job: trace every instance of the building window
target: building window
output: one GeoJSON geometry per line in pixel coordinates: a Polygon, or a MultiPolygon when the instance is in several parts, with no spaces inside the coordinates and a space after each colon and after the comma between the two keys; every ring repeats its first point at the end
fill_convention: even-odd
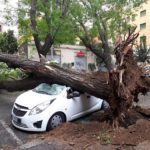
{"type": "Polygon", "coordinates": [[[140,23],[140,30],[142,30],[146,28],[146,23],[142,23],[141,25],[140,23]]]}
{"type": "Polygon", "coordinates": [[[144,10],[140,12],[140,17],[146,16],[146,10],[144,10]]]}
{"type": "Polygon", "coordinates": [[[141,36],[140,39],[140,45],[146,45],[146,36],[141,36]]]}

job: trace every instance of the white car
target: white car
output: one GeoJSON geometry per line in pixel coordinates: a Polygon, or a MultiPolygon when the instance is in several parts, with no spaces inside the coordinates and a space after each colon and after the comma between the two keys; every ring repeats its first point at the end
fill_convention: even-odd
{"type": "Polygon", "coordinates": [[[11,112],[12,120],[12,124],[17,128],[28,131],[48,131],[56,127],[62,123],[64,122],[73,120],[92,112],[97,111],[101,109],[103,105],[103,100],[88,94],[83,94],[76,91],[70,91],[73,90],[69,87],[63,86],[64,85],[52,84],[51,85],[44,83],[42,83],[34,89],[26,92],[17,97],[17,98],[13,106],[12,113],[11,112]]]}

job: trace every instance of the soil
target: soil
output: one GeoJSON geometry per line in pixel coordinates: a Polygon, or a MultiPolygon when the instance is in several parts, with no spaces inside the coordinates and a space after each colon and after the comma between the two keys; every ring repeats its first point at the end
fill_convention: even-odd
{"type": "MultiPolygon", "coordinates": [[[[49,132],[43,134],[42,133],[40,138],[44,140],[51,141],[59,143],[62,147],[62,149],[81,150],[137,150],[140,143],[146,142],[148,145],[149,148],[150,146],[150,118],[147,117],[147,118],[136,112],[136,111],[132,110],[130,113],[130,118],[128,118],[126,122],[127,122],[128,126],[126,128],[122,127],[118,129],[113,129],[109,122],[110,121],[103,121],[104,118],[99,117],[105,115],[100,115],[101,113],[104,114],[104,112],[99,112],[92,114],[89,118],[88,116],[88,120],[83,118],[82,121],[76,121],[62,124],[61,126],[49,132]]],[[[139,148],[139,150],[149,150],[145,147],[148,146],[145,144],[143,144],[145,149],[139,148]]]]}

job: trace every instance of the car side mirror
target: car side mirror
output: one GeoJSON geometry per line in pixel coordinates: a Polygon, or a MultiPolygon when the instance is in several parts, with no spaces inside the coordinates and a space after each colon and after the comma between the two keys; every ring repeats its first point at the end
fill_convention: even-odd
{"type": "Polygon", "coordinates": [[[80,92],[76,91],[73,92],[73,97],[79,97],[80,96],[80,92]]]}
{"type": "Polygon", "coordinates": [[[76,97],[79,97],[80,95],[81,94],[77,91],[73,91],[72,93],[68,93],[67,96],[68,99],[76,97]]]}
{"type": "Polygon", "coordinates": [[[72,93],[68,94],[67,95],[67,99],[69,99],[73,98],[73,97],[72,93]]]}

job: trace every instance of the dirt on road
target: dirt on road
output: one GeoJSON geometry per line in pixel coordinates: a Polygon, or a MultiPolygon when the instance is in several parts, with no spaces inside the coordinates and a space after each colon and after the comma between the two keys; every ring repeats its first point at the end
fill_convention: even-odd
{"type": "Polygon", "coordinates": [[[131,117],[129,125],[126,129],[121,127],[117,130],[112,129],[112,126],[107,122],[101,122],[101,120],[98,120],[99,113],[95,113],[91,118],[89,122],[82,122],[84,123],[78,122],[66,123],[57,128],[56,129],[45,134],[40,135],[40,138],[44,140],[51,141],[59,143],[62,147],[62,149],[81,150],[137,150],[140,145],[144,142],[146,142],[146,144],[144,144],[144,149],[138,149],[141,150],[148,150],[147,147],[150,147],[150,123],[149,118],[145,118],[140,114],[134,111],[132,111],[130,115],[131,117]]]}

